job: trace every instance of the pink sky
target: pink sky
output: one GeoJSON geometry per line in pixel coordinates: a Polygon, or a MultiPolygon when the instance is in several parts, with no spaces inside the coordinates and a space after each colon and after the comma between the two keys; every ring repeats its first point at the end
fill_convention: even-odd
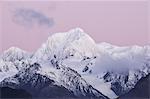
{"type": "MultiPolygon", "coordinates": [[[[83,1],[70,2],[64,1],[49,2],[51,1],[41,2],[33,2],[1,2],[0,5],[0,48],[2,52],[12,46],[16,46],[28,51],[34,51],[41,46],[41,44],[47,40],[48,36],[54,33],[59,32],[64,32],[77,27],[81,28],[93,38],[97,43],[104,42],[112,43],[112,44],[124,46],[129,45],[147,45],[149,41],[149,32],[148,17],[149,19],[148,10],[148,1],[92,1],[87,2],[83,1]],[[38,25],[39,17],[34,21],[34,25],[28,26],[30,24],[25,25],[21,23],[18,24],[14,19],[20,18],[20,14],[18,18],[15,11],[19,9],[25,9],[25,10],[29,9],[33,11],[37,12],[45,18],[51,18],[54,22],[52,26],[46,26],[46,22],[43,22],[44,26],[38,25]]],[[[21,21],[25,22],[24,20],[21,21]]]]}

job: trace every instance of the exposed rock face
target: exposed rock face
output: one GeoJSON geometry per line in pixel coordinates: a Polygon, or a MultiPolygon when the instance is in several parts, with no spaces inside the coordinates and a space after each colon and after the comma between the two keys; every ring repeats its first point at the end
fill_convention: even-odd
{"type": "Polygon", "coordinates": [[[149,84],[150,78],[150,74],[145,77],[139,80],[139,81],[135,86],[135,87],[128,92],[129,93],[124,94],[118,98],[121,99],[134,98],[134,99],[136,98],[140,98],[149,99],[150,97],[150,92],[149,87],[150,89],[149,84]]]}

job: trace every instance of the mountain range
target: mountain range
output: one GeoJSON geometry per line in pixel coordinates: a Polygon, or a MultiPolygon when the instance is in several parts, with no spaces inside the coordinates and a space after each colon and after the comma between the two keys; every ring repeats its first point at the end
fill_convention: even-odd
{"type": "MultiPolygon", "coordinates": [[[[16,47],[12,47],[5,51],[0,55],[0,78],[1,98],[13,98],[11,97],[20,98],[25,98],[23,97],[32,98],[66,98],[74,98],[97,99],[112,99],[121,98],[125,96],[129,93],[133,93],[132,89],[136,88],[141,81],[150,74],[150,46],[136,46],[138,45],[120,47],[107,43],[103,42],[97,44],[89,35],[79,28],[75,28],[67,32],[60,33],[56,33],[48,38],[48,40],[38,49],[33,53],[27,52],[21,49],[16,47]]],[[[146,98],[150,98],[148,94],[146,98]]]]}

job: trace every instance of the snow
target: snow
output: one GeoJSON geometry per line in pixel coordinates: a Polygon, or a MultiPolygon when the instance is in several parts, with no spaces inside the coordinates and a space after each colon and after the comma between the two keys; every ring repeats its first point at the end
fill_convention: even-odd
{"type": "Polygon", "coordinates": [[[111,84],[109,83],[104,82],[104,80],[94,77],[97,75],[83,75],[83,78],[87,81],[89,81],[87,82],[91,84],[91,85],[102,93],[106,96],[112,99],[116,99],[118,97],[111,89],[111,84]]]}
{"type": "Polygon", "coordinates": [[[102,44],[103,45],[99,45],[100,55],[98,59],[96,61],[96,66],[94,67],[96,71],[107,71],[122,72],[134,69],[139,69],[143,67],[147,61],[146,58],[148,54],[148,52],[147,48],[138,46],[124,47],[117,47],[110,45],[107,44],[107,46],[102,44]]]}
{"type": "Polygon", "coordinates": [[[40,71],[37,72],[37,73],[48,76],[50,79],[57,81],[56,77],[57,78],[58,78],[58,74],[59,74],[58,70],[57,70],[49,65],[49,63],[44,63],[46,64],[39,64],[43,66],[40,71]]]}

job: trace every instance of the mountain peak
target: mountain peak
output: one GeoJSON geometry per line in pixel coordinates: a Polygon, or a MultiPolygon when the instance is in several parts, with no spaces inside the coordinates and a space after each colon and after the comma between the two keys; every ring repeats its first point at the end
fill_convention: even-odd
{"type": "Polygon", "coordinates": [[[62,32],[54,33],[52,36],[48,37],[48,42],[50,40],[51,42],[51,39],[55,39],[54,41],[58,40],[57,39],[62,40],[63,40],[63,41],[67,39],[68,41],[69,39],[73,41],[76,40],[80,39],[81,37],[86,36],[90,38],[90,36],[86,33],[85,33],[83,29],[79,28],[75,28],[73,29],[68,30],[70,31],[62,32]]]}
{"type": "Polygon", "coordinates": [[[4,52],[0,57],[4,60],[7,61],[11,61],[20,60],[29,56],[30,56],[27,52],[19,48],[15,47],[12,47],[7,50],[5,51],[4,52]]]}
{"type": "Polygon", "coordinates": [[[91,56],[95,55],[97,51],[97,47],[95,41],[86,33],[80,28],[74,28],[76,29],[72,29],[66,32],[64,32],[56,33],[49,37],[48,38],[47,42],[43,44],[44,45],[40,48],[38,50],[35,54],[34,56],[42,58],[43,56],[48,57],[54,56],[52,55],[54,54],[56,55],[61,53],[61,57],[62,56],[64,57],[62,52],[69,53],[74,53],[77,57],[81,57],[82,55],[87,56],[85,55],[90,56],[91,56]]]}
{"type": "Polygon", "coordinates": [[[23,54],[27,53],[27,52],[17,47],[11,47],[5,51],[4,52],[2,55],[7,55],[5,54],[10,55],[21,54],[25,53],[23,54]]]}
{"type": "Polygon", "coordinates": [[[70,32],[75,33],[84,33],[84,30],[78,27],[77,28],[71,29],[70,32]]]}
{"type": "Polygon", "coordinates": [[[72,29],[67,32],[66,33],[72,37],[80,39],[81,37],[85,36],[89,38],[91,37],[86,33],[85,33],[83,29],[79,28],[75,28],[73,29],[72,29]]]}
{"type": "Polygon", "coordinates": [[[17,47],[10,47],[9,49],[4,52],[18,52],[23,51],[23,50],[17,47]]]}

